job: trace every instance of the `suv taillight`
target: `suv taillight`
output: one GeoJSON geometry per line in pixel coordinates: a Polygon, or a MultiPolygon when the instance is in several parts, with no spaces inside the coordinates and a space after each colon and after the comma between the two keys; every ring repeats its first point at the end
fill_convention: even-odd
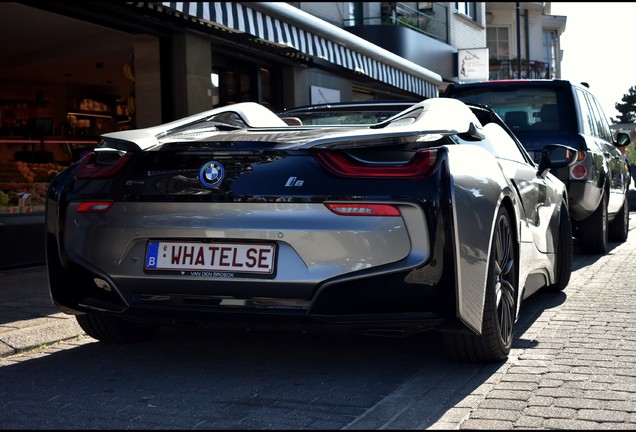
{"type": "Polygon", "coordinates": [[[584,178],[587,174],[587,170],[584,166],[579,164],[574,164],[570,169],[570,176],[576,179],[580,179],[584,178]]]}
{"type": "Polygon", "coordinates": [[[579,150],[577,156],[576,162],[570,167],[570,176],[575,179],[579,180],[585,178],[588,173],[587,169],[582,162],[586,159],[586,152],[583,150],[579,150]]]}

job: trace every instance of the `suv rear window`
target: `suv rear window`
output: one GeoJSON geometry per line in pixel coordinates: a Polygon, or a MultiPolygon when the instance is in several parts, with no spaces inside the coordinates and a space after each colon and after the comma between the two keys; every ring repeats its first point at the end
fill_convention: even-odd
{"type": "Polygon", "coordinates": [[[559,113],[559,106],[565,98],[561,98],[560,89],[553,87],[502,85],[492,86],[484,85],[477,88],[455,88],[451,96],[460,100],[490,106],[506,123],[515,132],[531,132],[540,131],[557,132],[568,131],[570,122],[565,121],[559,113]]]}
{"type": "Polygon", "coordinates": [[[387,111],[379,109],[376,111],[360,111],[331,109],[323,111],[316,110],[303,113],[282,113],[281,116],[292,116],[301,120],[303,125],[347,125],[352,124],[357,125],[374,124],[379,123],[401,112],[398,108],[394,111],[387,111]]]}

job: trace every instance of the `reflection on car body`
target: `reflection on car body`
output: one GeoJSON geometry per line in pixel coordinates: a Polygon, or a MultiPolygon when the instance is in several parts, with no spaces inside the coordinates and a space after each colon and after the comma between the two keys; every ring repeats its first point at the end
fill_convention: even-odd
{"type": "Polygon", "coordinates": [[[572,237],[565,185],[549,172],[572,163],[577,152],[559,144],[546,149],[538,166],[492,109],[441,98],[421,101],[384,121],[368,125],[328,126],[290,126],[266,108],[253,102],[230,105],[152,128],[104,134],[99,148],[52,180],[47,196],[47,264],[51,297],[61,311],[74,315],[87,334],[104,342],[132,342],[151,338],[162,325],[177,320],[215,320],[224,322],[325,324],[368,331],[387,329],[405,331],[441,330],[450,356],[467,361],[499,361],[509,354],[521,301],[540,289],[562,290],[569,283],[572,259],[572,237]]]}

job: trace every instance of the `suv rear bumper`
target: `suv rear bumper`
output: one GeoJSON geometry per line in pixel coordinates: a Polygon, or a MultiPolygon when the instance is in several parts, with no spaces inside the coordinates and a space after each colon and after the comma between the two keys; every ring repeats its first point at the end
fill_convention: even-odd
{"type": "Polygon", "coordinates": [[[567,185],[569,198],[570,214],[571,218],[578,222],[588,218],[597,208],[602,198],[603,193],[602,189],[598,188],[593,182],[584,180],[578,181],[568,180],[567,185]]]}

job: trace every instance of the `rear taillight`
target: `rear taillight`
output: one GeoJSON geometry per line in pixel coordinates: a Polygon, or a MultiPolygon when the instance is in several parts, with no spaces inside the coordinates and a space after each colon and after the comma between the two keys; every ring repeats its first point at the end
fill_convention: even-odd
{"type": "Polygon", "coordinates": [[[576,161],[579,162],[583,161],[584,160],[586,156],[586,152],[583,150],[579,150],[577,153],[577,157],[576,161]]]}
{"type": "Polygon", "coordinates": [[[77,179],[96,179],[113,177],[123,170],[123,169],[132,155],[129,153],[123,155],[117,152],[91,152],[82,159],[74,174],[77,179]]]}
{"type": "Polygon", "coordinates": [[[112,201],[86,201],[84,202],[80,202],[77,207],[77,213],[100,213],[107,212],[112,206],[112,201]]]}
{"type": "Polygon", "coordinates": [[[573,178],[577,179],[581,179],[585,177],[587,173],[587,172],[586,168],[582,165],[574,164],[570,169],[570,174],[573,178]]]}
{"type": "Polygon", "coordinates": [[[339,215],[348,216],[400,216],[400,211],[395,205],[379,204],[349,203],[325,203],[326,208],[339,215]]]}
{"type": "Polygon", "coordinates": [[[582,150],[578,150],[577,156],[576,163],[570,167],[570,176],[576,179],[580,179],[585,178],[587,174],[587,170],[583,164],[580,163],[586,159],[586,152],[582,150]]]}
{"type": "Polygon", "coordinates": [[[351,158],[345,151],[317,151],[313,153],[314,157],[325,167],[335,174],[346,177],[380,177],[406,179],[419,179],[428,177],[434,169],[437,162],[437,150],[433,149],[427,149],[415,153],[412,159],[406,163],[399,164],[375,162],[371,163],[366,163],[358,159],[351,158]]]}

